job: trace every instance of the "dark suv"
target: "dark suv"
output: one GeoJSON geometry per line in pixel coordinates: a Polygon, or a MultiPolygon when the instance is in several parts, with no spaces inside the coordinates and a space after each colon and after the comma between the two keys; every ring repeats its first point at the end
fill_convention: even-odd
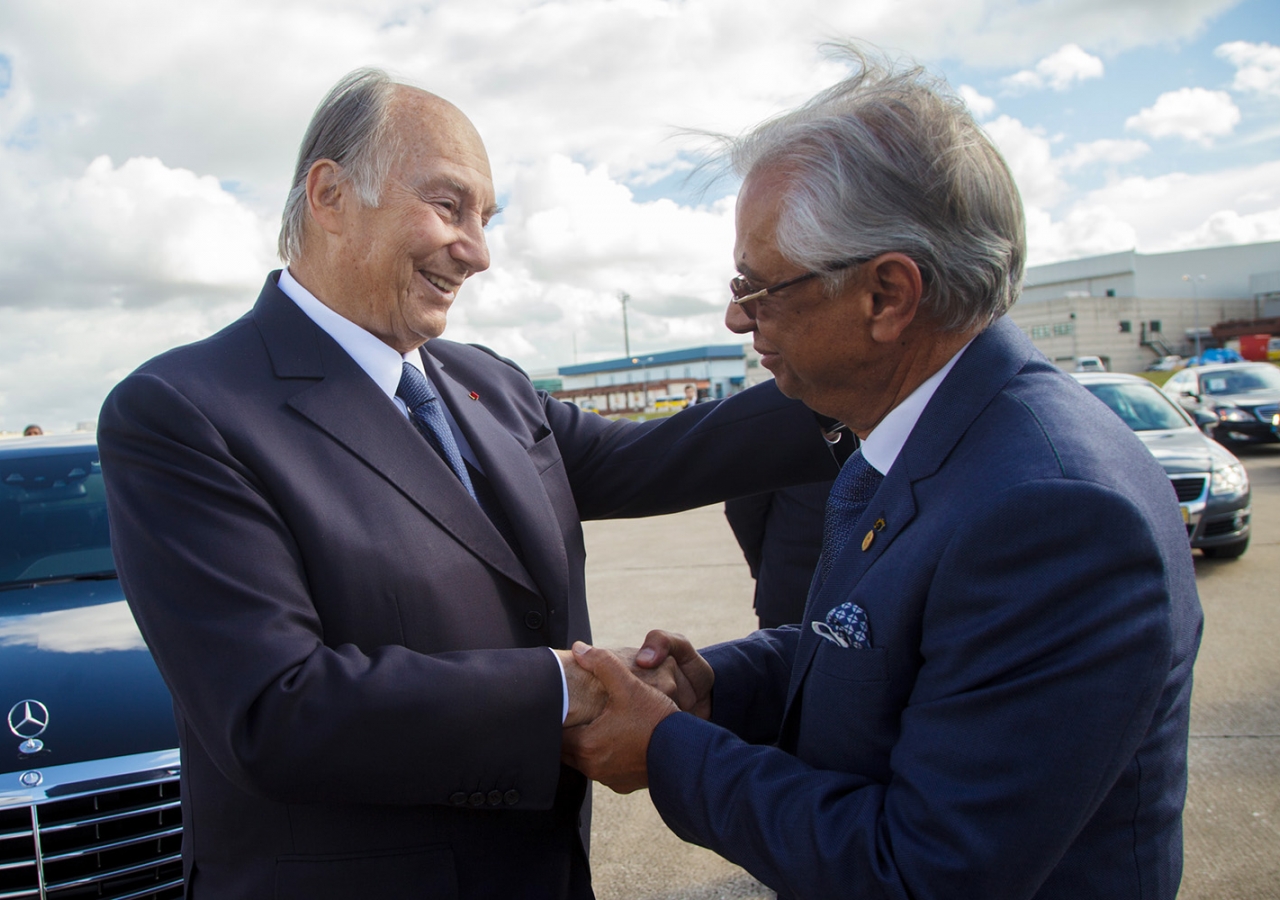
{"type": "Polygon", "coordinates": [[[115,576],[110,547],[102,475],[96,446],[91,435],[20,438],[0,441],[0,713],[8,713],[0,738],[0,899],[5,900],[165,900],[182,896],[180,769],[171,700],[133,620],[115,576]]]}

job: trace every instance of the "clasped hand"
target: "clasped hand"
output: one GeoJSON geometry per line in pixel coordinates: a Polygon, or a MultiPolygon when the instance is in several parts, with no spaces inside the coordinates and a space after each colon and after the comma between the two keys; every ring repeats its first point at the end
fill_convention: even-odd
{"type": "Polygon", "coordinates": [[[563,733],[562,760],[621,794],[647,787],[647,751],[652,732],[664,718],[680,710],[709,719],[714,672],[685,637],[660,630],[650,631],[640,649],[607,650],[576,642],[572,651],[559,651],[568,683],[570,704],[563,733]]]}

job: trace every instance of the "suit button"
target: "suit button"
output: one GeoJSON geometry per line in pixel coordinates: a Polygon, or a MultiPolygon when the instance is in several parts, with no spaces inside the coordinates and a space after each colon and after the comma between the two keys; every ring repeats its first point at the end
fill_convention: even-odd
{"type": "Polygon", "coordinates": [[[493,806],[497,806],[501,804],[503,799],[503,793],[497,790],[490,791],[487,798],[489,805],[493,806]]]}
{"type": "Polygon", "coordinates": [[[484,793],[478,791],[471,794],[469,800],[471,806],[476,807],[484,805],[486,799],[484,793]]]}
{"type": "Polygon", "coordinates": [[[520,799],[520,795],[517,790],[512,789],[505,792],[503,796],[503,801],[508,805],[516,805],[520,799]]]}
{"type": "Polygon", "coordinates": [[[525,617],[525,624],[528,629],[536,630],[542,627],[544,620],[543,614],[535,610],[527,613],[525,617]]]}
{"type": "Polygon", "coordinates": [[[450,797],[450,803],[456,806],[461,806],[466,804],[468,798],[466,793],[462,792],[455,792],[450,797]]]}

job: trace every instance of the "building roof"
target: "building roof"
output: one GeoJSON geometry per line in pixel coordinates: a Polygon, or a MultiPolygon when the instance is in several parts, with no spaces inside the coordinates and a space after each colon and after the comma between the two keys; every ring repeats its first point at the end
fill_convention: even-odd
{"type": "Polygon", "coordinates": [[[741,359],[746,355],[742,343],[728,345],[713,345],[649,354],[636,354],[632,356],[602,361],[560,367],[557,373],[563,376],[634,370],[644,367],[649,368],[684,363],[726,359],[741,359]]]}

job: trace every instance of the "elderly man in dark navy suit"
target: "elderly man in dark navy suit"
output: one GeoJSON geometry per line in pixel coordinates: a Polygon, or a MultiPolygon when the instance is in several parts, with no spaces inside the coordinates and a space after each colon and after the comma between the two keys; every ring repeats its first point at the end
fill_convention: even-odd
{"type": "MultiPolygon", "coordinates": [[[[811,412],[769,387],[693,408],[661,423],[612,422],[536,392],[523,371],[483,349],[441,340],[448,310],[467,278],[490,264],[483,229],[497,209],[487,156],[474,127],[451,103],[373,72],[357,72],[322,102],[304,140],[280,238],[287,269],[270,275],[253,310],[215,336],[152,360],[123,381],[103,406],[99,434],[118,571],[138,623],[173,694],[181,742],[186,890],[189,898],[576,898],[592,897],[582,826],[586,779],[561,765],[562,727],[593,715],[603,696],[564,648],[588,636],[582,518],[655,514],[832,475],[836,468],[811,412]]],[[[673,663],[664,688],[684,697],[673,663]]]]}
{"type": "Polygon", "coordinates": [[[801,625],[765,631],[697,653],[676,635],[652,632],[640,656],[679,659],[700,698],[691,715],[636,679],[605,652],[577,644],[580,660],[606,682],[611,697],[601,718],[569,732],[565,755],[589,775],[624,791],[648,784],[654,804],[673,831],[745,867],[784,898],[971,898],[975,900],[1173,900],[1180,880],[1191,674],[1202,622],[1185,531],[1166,475],[1125,425],[1038,352],[1004,314],[1017,297],[1024,261],[1024,213],[1007,166],[957,97],[923,72],[856,56],[850,78],[733,143],[733,159],[745,179],[738,201],[731,329],[749,334],[783,392],[844,423],[863,441],[837,478],[827,505],[822,552],[801,625]]]}

